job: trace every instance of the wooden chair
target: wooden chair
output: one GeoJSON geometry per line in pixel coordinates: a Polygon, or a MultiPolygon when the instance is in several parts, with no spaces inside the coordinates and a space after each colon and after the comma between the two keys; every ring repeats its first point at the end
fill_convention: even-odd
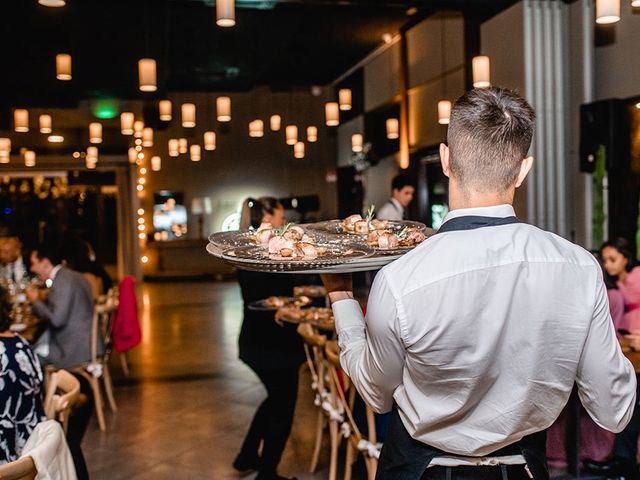
{"type": "Polygon", "coordinates": [[[366,409],[368,435],[365,437],[360,431],[353,417],[353,410],[356,393],[355,387],[348,377],[340,370],[340,351],[337,341],[333,340],[325,343],[325,355],[330,383],[331,394],[337,409],[339,405],[344,412],[345,422],[340,429],[347,440],[344,480],[350,480],[352,476],[352,466],[358,451],[363,454],[367,471],[368,480],[375,480],[380,447],[377,443],[374,412],[367,404],[366,409]],[[339,370],[343,373],[340,377],[338,374],[339,370]]]}
{"type": "Polygon", "coordinates": [[[312,457],[309,469],[311,473],[315,472],[317,468],[322,442],[324,428],[326,421],[326,414],[322,404],[325,399],[327,392],[326,383],[326,373],[324,355],[324,346],[327,341],[326,335],[318,334],[316,330],[310,325],[306,323],[302,323],[298,326],[297,331],[304,341],[304,346],[307,364],[311,373],[312,381],[312,389],[316,392],[315,403],[318,408],[317,412],[316,431],[315,440],[312,457]]]}
{"type": "Polygon", "coordinates": [[[90,384],[94,398],[96,414],[100,430],[106,430],[103,407],[104,402],[99,378],[103,378],[103,384],[111,409],[115,412],[117,408],[113,394],[111,377],[108,364],[111,345],[111,334],[114,316],[117,309],[117,299],[107,297],[106,301],[95,305],[92,319],[91,342],[91,361],[69,370],[86,378],[90,384]],[[98,355],[98,339],[100,335],[103,340],[105,351],[102,355],[98,355]]]}
{"type": "Polygon", "coordinates": [[[62,424],[64,432],[67,433],[68,421],[69,415],[73,406],[77,404],[80,396],[80,382],[71,374],[64,370],[59,370],[49,374],[44,404],[44,408],[47,418],[57,420],[62,424]],[[58,391],[63,392],[58,395],[58,391]]]}
{"type": "Polygon", "coordinates": [[[37,471],[33,459],[29,456],[27,456],[6,464],[0,465],[0,480],[34,480],[38,472],[37,471]]]}

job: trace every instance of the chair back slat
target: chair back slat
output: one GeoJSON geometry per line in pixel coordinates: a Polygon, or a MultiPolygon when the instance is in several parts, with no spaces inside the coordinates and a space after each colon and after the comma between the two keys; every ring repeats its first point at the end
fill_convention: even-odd
{"type": "Polygon", "coordinates": [[[17,460],[0,466],[0,480],[34,480],[38,472],[37,471],[33,460],[31,456],[26,456],[17,460]]]}

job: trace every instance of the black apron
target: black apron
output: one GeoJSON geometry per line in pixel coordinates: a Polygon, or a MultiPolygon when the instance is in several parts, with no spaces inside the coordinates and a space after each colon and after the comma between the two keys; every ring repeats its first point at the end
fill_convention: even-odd
{"type": "MultiPolygon", "coordinates": [[[[451,454],[435,448],[412,438],[402,422],[395,406],[391,419],[388,432],[382,448],[376,476],[376,480],[419,480],[425,472],[433,459],[440,456],[451,456],[451,454]]],[[[546,430],[525,437],[513,444],[503,448],[486,456],[496,457],[510,455],[522,455],[526,462],[528,473],[536,480],[548,480],[549,476],[546,464],[546,430]]],[[[477,216],[461,216],[449,220],[442,225],[437,233],[472,230],[478,228],[514,224],[520,221],[514,216],[501,218],[477,216]]],[[[476,468],[488,468],[483,465],[476,468]]]]}

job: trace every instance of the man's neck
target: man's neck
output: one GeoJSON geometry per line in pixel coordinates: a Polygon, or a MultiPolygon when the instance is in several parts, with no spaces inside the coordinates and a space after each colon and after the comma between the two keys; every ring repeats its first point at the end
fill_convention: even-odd
{"type": "Polygon", "coordinates": [[[514,197],[515,189],[511,189],[503,194],[491,193],[472,193],[462,192],[457,186],[455,181],[451,180],[449,190],[449,210],[489,207],[508,204],[512,206],[514,197]]]}

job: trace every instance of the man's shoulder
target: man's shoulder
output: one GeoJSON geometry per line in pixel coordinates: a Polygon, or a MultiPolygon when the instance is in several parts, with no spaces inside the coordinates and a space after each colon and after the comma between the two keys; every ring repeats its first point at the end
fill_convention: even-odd
{"type": "Polygon", "coordinates": [[[385,275],[388,279],[412,286],[419,277],[419,283],[431,283],[438,280],[479,268],[486,268],[516,262],[557,263],[568,263],[584,268],[598,267],[597,262],[591,253],[579,246],[556,234],[525,223],[520,223],[497,227],[490,227],[466,231],[456,231],[433,235],[413,250],[394,262],[384,267],[385,275]],[[495,235],[495,228],[508,229],[505,235],[495,235]]]}

